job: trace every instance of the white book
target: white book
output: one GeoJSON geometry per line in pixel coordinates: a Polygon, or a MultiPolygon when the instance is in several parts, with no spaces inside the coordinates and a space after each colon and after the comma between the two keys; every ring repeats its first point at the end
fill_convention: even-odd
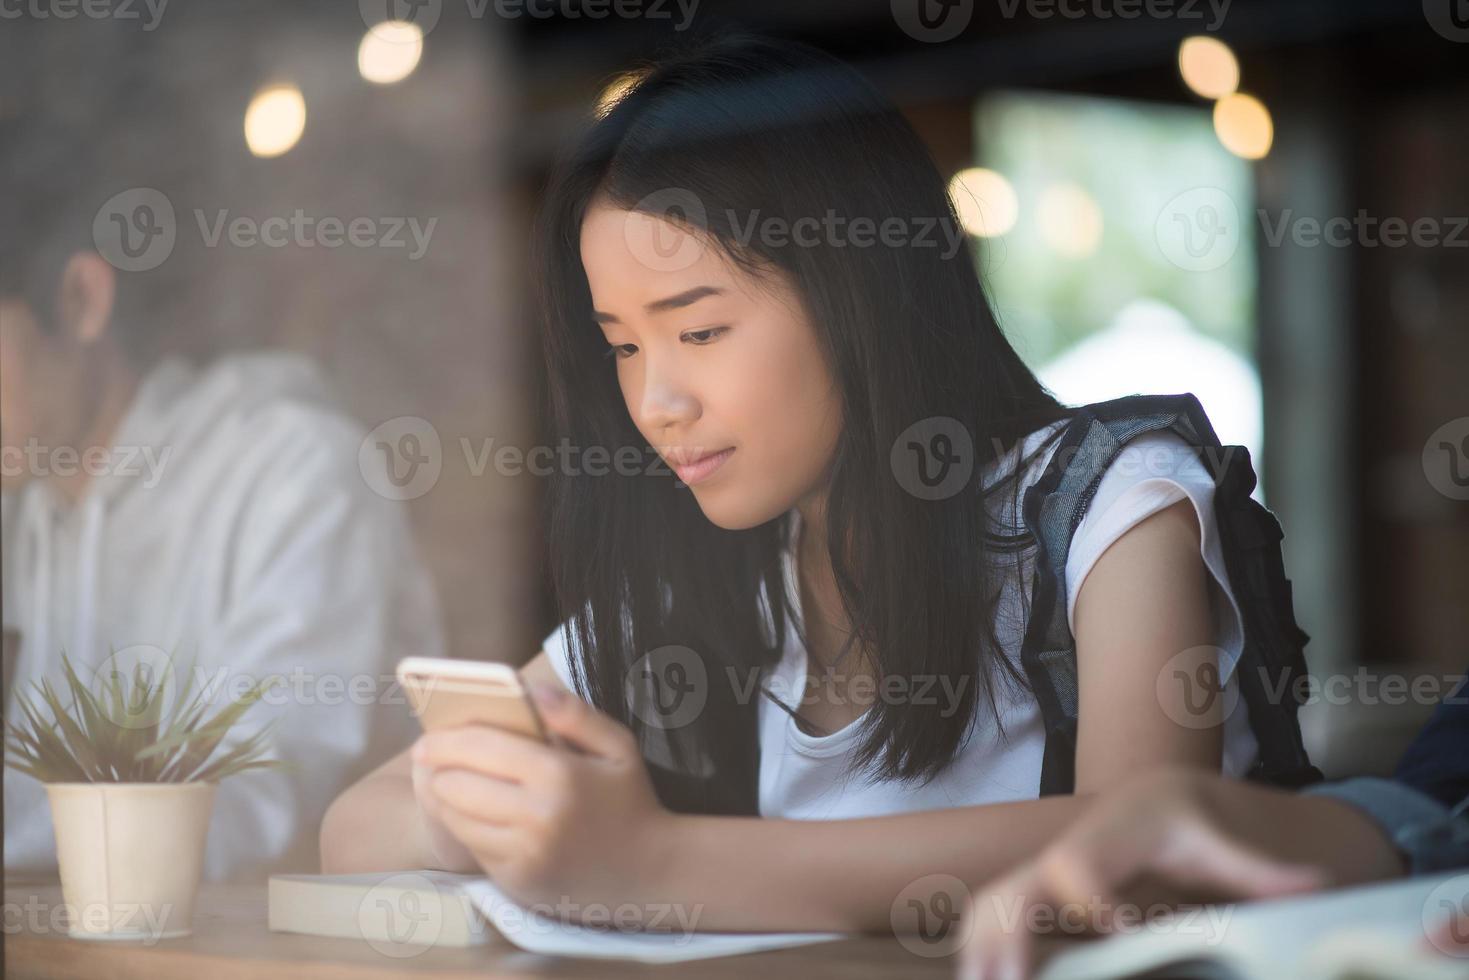
{"type": "Polygon", "coordinates": [[[486,877],[427,870],[341,875],[273,875],[268,884],[269,930],[365,940],[387,955],[407,955],[427,947],[466,946],[489,942],[497,935],[528,951],[548,955],[632,960],[653,963],[677,962],[806,945],[843,938],[843,933],[738,933],[698,931],[697,917],[678,907],[591,906],[576,909],[577,916],[597,924],[582,924],[556,908],[524,908],[499,891],[486,877]]]}
{"type": "Polygon", "coordinates": [[[1092,943],[1079,943],[1048,961],[1036,980],[1093,980],[1182,974],[1209,980],[1469,980],[1469,951],[1436,950],[1428,941],[1429,932],[1447,922],[1454,909],[1469,910],[1469,873],[1457,872],[1231,906],[1207,906],[1195,916],[1188,910],[1170,920],[1168,930],[1142,930],[1092,943]]]}

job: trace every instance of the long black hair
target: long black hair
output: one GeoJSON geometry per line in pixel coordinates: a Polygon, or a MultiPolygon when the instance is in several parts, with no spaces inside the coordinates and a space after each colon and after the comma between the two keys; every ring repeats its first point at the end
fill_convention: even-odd
{"type": "MultiPolygon", "coordinates": [[[[962,693],[956,710],[878,701],[866,712],[855,767],[882,778],[928,780],[954,758],[983,699],[997,720],[996,685],[1024,678],[999,648],[994,621],[999,575],[989,559],[998,539],[984,501],[1004,480],[980,491],[980,472],[1025,436],[1069,413],[1034,377],[997,327],[968,246],[945,250],[943,242],[963,239],[942,175],[903,115],[853,68],[809,45],[726,33],[659,61],[637,75],[626,95],[592,119],[552,175],[533,241],[534,295],[543,341],[554,435],[574,446],[653,453],[628,413],[605,340],[595,323],[579,246],[582,220],[593,197],[687,222],[748,273],[787,276],[802,299],[840,395],[843,424],[829,469],[825,543],[856,644],[874,656],[880,675],[948,677],[962,693]],[[895,476],[890,451],[904,429],[935,416],[964,427],[974,446],[973,479],[964,491],[934,501],[908,491],[895,476]],[[929,247],[916,234],[901,244],[779,241],[740,233],[741,215],[897,219],[908,229],[931,229],[929,247]],[[661,213],[669,202],[696,202],[699,213],[661,213]]],[[[653,774],[663,800],[677,809],[756,813],[758,761],[752,677],[778,662],[791,618],[780,569],[791,514],[747,530],[724,530],[705,518],[692,494],[665,475],[552,475],[549,504],[549,561],[580,693],[637,732],[646,750],[665,732],[673,765],[653,774]],[[651,724],[637,705],[641,669],[673,647],[687,683],[702,683],[702,709],[677,727],[651,724]]]]}

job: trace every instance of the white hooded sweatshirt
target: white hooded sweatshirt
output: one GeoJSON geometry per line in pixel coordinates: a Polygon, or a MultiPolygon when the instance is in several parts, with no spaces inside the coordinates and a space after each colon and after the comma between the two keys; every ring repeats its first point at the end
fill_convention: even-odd
{"type": "MultiPolygon", "coordinates": [[[[227,748],[272,722],[271,751],[290,768],[244,772],[220,782],[207,847],[205,878],[251,880],[281,869],[314,871],[319,823],[331,799],[356,777],[410,743],[412,720],[390,675],[401,655],[443,655],[442,627],[430,579],[417,557],[401,505],[373,493],[358,465],[362,429],[330,400],[326,384],[311,362],[295,354],[262,352],[227,356],[202,371],[168,359],[148,373],[115,435],[108,473],[92,477],[76,505],[66,505],[44,479],[34,479],[2,501],[4,624],[22,635],[4,717],[14,720],[15,694],[46,675],[57,686],[63,649],[78,667],[96,669],[116,651],[119,665],[170,655],[180,671],[196,667],[196,684],[212,683],[219,704],[268,675],[283,675],[284,683],[247,712],[223,747],[227,748]]],[[[7,768],[4,777],[5,870],[48,873],[56,867],[48,799],[40,782],[7,768]]]]}

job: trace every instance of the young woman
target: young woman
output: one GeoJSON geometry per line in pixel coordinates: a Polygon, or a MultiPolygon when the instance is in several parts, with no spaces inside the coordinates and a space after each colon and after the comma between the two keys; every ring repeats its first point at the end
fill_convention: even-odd
{"type": "Polygon", "coordinates": [[[1239,627],[1212,517],[1212,481],[1176,436],[1140,437],[1133,465],[1110,468],[1073,540],[1065,594],[1078,657],[1080,719],[1075,795],[1037,798],[1043,741],[1040,713],[1018,664],[1034,557],[1015,504],[1042,469],[1069,414],[1027,370],[994,321],[937,168],[899,112],[848,66],[803,45],[727,36],[659,64],[589,128],[552,180],[535,244],[539,307],[557,436],[585,454],[586,465],[552,479],[550,557],[566,622],[524,669],[558,747],[479,727],[431,734],[339,797],[322,826],[323,866],[329,871],[432,867],[485,872],[521,901],[682,903],[700,909],[702,929],[888,929],[895,899],[914,879],[941,872],[977,883],[1041,849],[1087,806],[1089,795],[1126,775],[1170,764],[1240,774],[1256,752],[1244,713],[1182,725],[1182,695],[1157,680],[1179,651],[1213,646],[1226,679],[1239,652],[1239,627]]]}

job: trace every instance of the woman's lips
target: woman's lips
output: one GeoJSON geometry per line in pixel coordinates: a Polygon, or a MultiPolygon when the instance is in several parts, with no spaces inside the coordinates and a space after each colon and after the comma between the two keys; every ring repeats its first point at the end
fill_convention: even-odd
{"type": "Polygon", "coordinates": [[[735,450],[731,447],[709,455],[687,465],[673,467],[680,480],[687,485],[693,485],[706,479],[722,466],[735,450]]]}

